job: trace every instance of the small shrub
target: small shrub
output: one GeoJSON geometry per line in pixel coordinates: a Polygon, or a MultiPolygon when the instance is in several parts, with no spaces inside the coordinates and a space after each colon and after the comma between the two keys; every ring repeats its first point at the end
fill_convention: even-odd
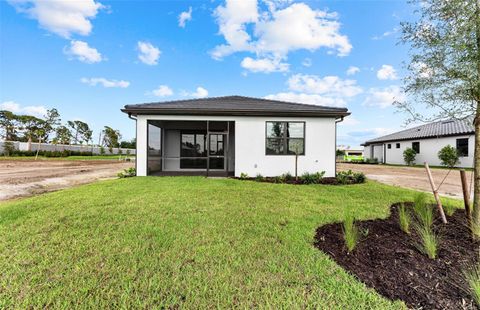
{"type": "Polygon", "coordinates": [[[470,270],[465,271],[464,274],[466,280],[468,284],[469,290],[469,292],[475,301],[478,306],[480,306],[480,264],[477,264],[475,267],[470,270]]]}
{"type": "Polygon", "coordinates": [[[118,155],[122,155],[123,153],[123,151],[119,148],[117,152],[118,155]]]}
{"type": "Polygon", "coordinates": [[[255,181],[260,182],[264,181],[264,178],[261,174],[257,174],[255,177],[255,181]]]}
{"type": "Polygon", "coordinates": [[[408,234],[410,234],[410,230],[411,220],[410,214],[408,210],[403,203],[399,208],[399,222],[401,230],[408,234]]]}
{"type": "Polygon", "coordinates": [[[411,148],[408,148],[404,150],[403,155],[404,160],[406,164],[410,166],[411,164],[412,166],[415,161],[416,155],[417,155],[416,151],[411,148]]]}
{"type": "Polygon", "coordinates": [[[365,174],[361,172],[358,172],[353,174],[353,180],[355,184],[365,183],[366,179],[366,178],[365,174]]]}
{"type": "Polygon", "coordinates": [[[347,170],[349,171],[342,171],[337,173],[336,178],[338,183],[343,185],[348,184],[352,184],[363,183],[367,180],[364,174],[360,172],[354,172],[351,170],[347,170]]]}
{"type": "Polygon", "coordinates": [[[294,178],[291,174],[290,172],[285,172],[287,173],[282,174],[280,177],[282,181],[282,183],[285,183],[294,179],[294,178]]]}
{"type": "Polygon", "coordinates": [[[325,173],[325,171],[321,171],[323,172],[310,173],[306,172],[302,175],[300,179],[301,179],[302,183],[307,184],[317,184],[321,183],[323,177],[325,173]]]}
{"type": "Polygon", "coordinates": [[[433,231],[431,227],[425,226],[421,224],[417,224],[415,227],[415,230],[421,242],[417,244],[417,248],[431,259],[435,259],[437,256],[439,239],[435,232],[433,231]]]}
{"type": "Polygon", "coordinates": [[[337,173],[336,178],[338,183],[340,184],[344,184],[344,185],[349,183],[349,174],[353,173],[351,171],[351,170],[347,171],[342,171],[337,173]]]}
{"type": "Polygon", "coordinates": [[[132,167],[131,168],[125,169],[121,172],[116,175],[120,178],[122,178],[132,177],[136,176],[136,169],[132,167]]]}
{"type": "Polygon", "coordinates": [[[105,155],[105,149],[102,145],[100,148],[100,155],[105,155]]]}
{"type": "Polygon", "coordinates": [[[440,160],[442,165],[446,167],[452,168],[456,166],[459,162],[459,155],[456,149],[450,145],[448,145],[444,147],[438,152],[438,157],[440,160]]]}
{"type": "Polygon", "coordinates": [[[240,173],[240,179],[244,180],[247,179],[248,179],[248,174],[246,173],[242,173],[244,172],[240,173]]]}
{"type": "Polygon", "coordinates": [[[129,149],[126,150],[126,155],[131,155],[131,150],[129,149]]]}
{"type": "Polygon", "coordinates": [[[358,228],[355,224],[355,221],[353,216],[347,215],[343,223],[343,227],[342,227],[345,243],[347,250],[349,253],[353,251],[356,246],[358,242],[360,237],[360,233],[358,228]]]}

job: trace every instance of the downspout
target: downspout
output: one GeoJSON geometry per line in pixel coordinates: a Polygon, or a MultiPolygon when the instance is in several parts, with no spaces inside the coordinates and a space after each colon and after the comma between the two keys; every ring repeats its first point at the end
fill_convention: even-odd
{"type": "MultiPolygon", "coordinates": [[[[138,149],[137,145],[138,141],[137,136],[137,118],[132,116],[132,114],[130,113],[128,113],[128,118],[134,120],[135,122],[135,140],[136,144],[135,165],[135,171],[137,171],[137,161],[138,149]]],[[[148,141],[147,142],[148,144],[148,141]]]]}
{"type": "Polygon", "coordinates": [[[335,177],[337,173],[337,171],[336,153],[337,147],[337,124],[343,121],[344,120],[344,116],[340,116],[342,117],[335,119],[335,145],[334,150],[335,154],[334,158],[335,164],[335,177]]]}

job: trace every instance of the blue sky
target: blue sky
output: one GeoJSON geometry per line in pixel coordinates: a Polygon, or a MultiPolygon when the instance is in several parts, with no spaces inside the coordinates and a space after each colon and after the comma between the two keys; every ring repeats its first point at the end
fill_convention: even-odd
{"type": "Polygon", "coordinates": [[[400,129],[406,117],[390,105],[395,99],[404,99],[401,89],[403,75],[402,62],[408,61],[406,47],[398,44],[399,22],[412,18],[412,8],[402,1],[291,1],[287,0],[181,1],[109,1],[12,0],[0,2],[0,109],[9,109],[15,112],[41,115],[45,109],[54,107],[59,110],[64,121],[78,119],[88,122],[97,135],[104,125],[119,129],[126,140],[135,136],[134,123],[119,109],[128,104],[209,96],[240,95],[280,99],[307,103],[348,107],[352,114],[338,129],[338,143],[355,146],[370,138],[400,129]]]}

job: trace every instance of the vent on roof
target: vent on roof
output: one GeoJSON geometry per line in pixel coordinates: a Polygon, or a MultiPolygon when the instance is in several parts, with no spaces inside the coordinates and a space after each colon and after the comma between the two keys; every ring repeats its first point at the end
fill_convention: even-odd
{"type": "Polygon", "coordinates": [[[452,120],[445,120],[447,121],[442,121],[442,124],[447,124],[455,122],[452,120]]]}

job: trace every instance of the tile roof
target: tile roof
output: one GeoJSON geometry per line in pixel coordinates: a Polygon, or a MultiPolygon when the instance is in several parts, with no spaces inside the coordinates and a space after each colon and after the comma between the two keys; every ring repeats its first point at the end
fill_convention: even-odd
{"type": "Polygon", "coordinates": [[[439,121],[419,126],[394,133],[373,139],[367,141],[362,145],[367,145],[389,141],[423,139],[432,137],[452,136],[470,134],[474,133],[474,128],[470,120],[456,120],[452,119],[450,120],[439,121]]]}
{"type": "Polygon", "coordinates": [[[122,111],[133,115],[144,114],[165,114],[188,115],[227,115],[266,116],[270,115],[297,116],[324,116],[339,117],[349,115],[348,109],[307,104],[303,104],[265,99],[240,96],[226,96],[224,97],[218,97],[182,100],[126,105],[122,111]]]}

